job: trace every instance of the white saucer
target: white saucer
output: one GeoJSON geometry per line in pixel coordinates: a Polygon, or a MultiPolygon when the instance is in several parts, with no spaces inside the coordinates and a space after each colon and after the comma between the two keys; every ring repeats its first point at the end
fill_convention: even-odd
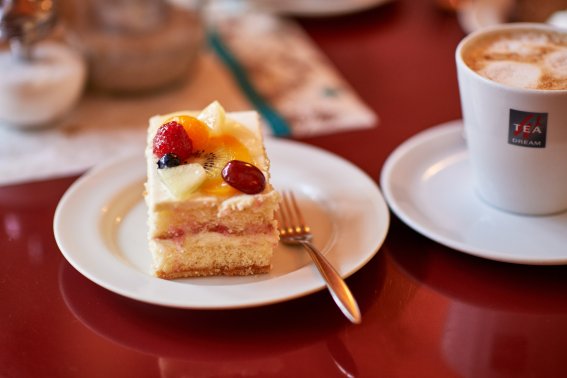
{"type": "Polygon", "coordinates": [[[552,216],[531,217],[512,214],[495,209],[484,202],[474,193],[461,121],[454,121],[421,132],[400,145],[387,159],[381,175],[381,187],[385,197],[394,213],[409,226],[429,238],[454,249],[484,258],[507,262],[538,265],[567,264],[567,212],[552,216]]]}
{"type": "MultiPolygon", "coordinates": [[[[213,309],[247,307],[279,302],[308,294],[323,288],[324,282],[305,251],[280,245],[275,252],[272,272],[265,275],[242,277],[220,277],[185,279],[168,281],[153,277],[150,273],[151,260],[147,245],[146,207],[142,199],[143,185],[146,175],[145,160],[141,151],[139,155],[122,157],[97,167],[76,181],[64,195],[57,208],[54,219],[55,238],[65,258],[82,274],[99,285],[117,293],[141,301],[173,307],[213,309]]],[[[376,183],[354,165],[328,152],[292,141],[268,139],[266,145],[272,164],[272,182],[277,189],[293,189],[314,232],[315,242],[342,276],[349,276],[371,259],[383,243],[389,226],[389,211],[376,183]]]]}

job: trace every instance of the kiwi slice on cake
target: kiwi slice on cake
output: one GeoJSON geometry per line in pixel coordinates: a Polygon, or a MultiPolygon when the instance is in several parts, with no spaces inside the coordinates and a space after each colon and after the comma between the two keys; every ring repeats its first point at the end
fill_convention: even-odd
{"type": "Polygon", "coordinates": [[[199,163],[204,167],[206,174],[206,178],[200,187],[200,191],[206,194],[217,195],[232,195],[237,191],[225,182],[221,173],[226,164],[233,160],[238,160],[254,164],[251,154],[245,146],[237,139],[233,136],[229,135],[212,136],[209,140],[206,149],[201,152],[190,160],[191,163],[199,163]]]}

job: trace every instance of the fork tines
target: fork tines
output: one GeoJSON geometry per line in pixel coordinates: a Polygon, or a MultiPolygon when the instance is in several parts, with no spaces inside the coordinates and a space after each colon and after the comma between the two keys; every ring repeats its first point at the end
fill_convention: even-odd
{"type": "Polygon", "coordinates": [[[282,197],[279,212],[278,221],[280,224],[280,234],[281,236],[296,234],[306,234],[310,233],[310,228],[306,224],[295,197],[292,191],[288,190],[281,191],[282,197]]]}

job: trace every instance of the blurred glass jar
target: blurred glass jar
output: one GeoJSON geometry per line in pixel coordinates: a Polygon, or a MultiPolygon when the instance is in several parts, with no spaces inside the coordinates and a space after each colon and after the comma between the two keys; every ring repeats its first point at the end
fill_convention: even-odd
{"type": "Polygon", "coordinates": [[[87,59],[89,67],[89,84],[91,88],[101,91],[126,94],[148,92],[183,82],[189,78],[195,66],[203,41],[202,0],[63,0],[60,5],[62,14],[77,37],[76,43],[87,59]]]}
{"type": "Polygon", "coordinates": [[[82,56],[67,43],[67,34],[57,21],[58,17],[55,6],[55,0],[2,0],[0,6],[0,125],[16,128],[33,128],[59,125],[64,117],[74,106],[81,96],[85,81],[87,69],[82,56]]]}

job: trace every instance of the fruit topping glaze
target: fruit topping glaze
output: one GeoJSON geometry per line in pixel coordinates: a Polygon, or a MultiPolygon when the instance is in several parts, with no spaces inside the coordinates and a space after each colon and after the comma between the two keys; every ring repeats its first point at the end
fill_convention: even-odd
{"type": "Polygon", "coordinates": [[[195,117],[188,115],[176,115],[169,118],[159,127],[153,139],[152,151],[157,160],[157,166],[159,177],[171,195],[177,199],[185,199],[197,191],[205,195],[230,196],[241,193],[254,194],[263,192],[266,186],[266,178],[253,159],[260,143],[253,132],[238,123],[226,119],[224,110],[218,102],[213,102],[195,117]]]}

